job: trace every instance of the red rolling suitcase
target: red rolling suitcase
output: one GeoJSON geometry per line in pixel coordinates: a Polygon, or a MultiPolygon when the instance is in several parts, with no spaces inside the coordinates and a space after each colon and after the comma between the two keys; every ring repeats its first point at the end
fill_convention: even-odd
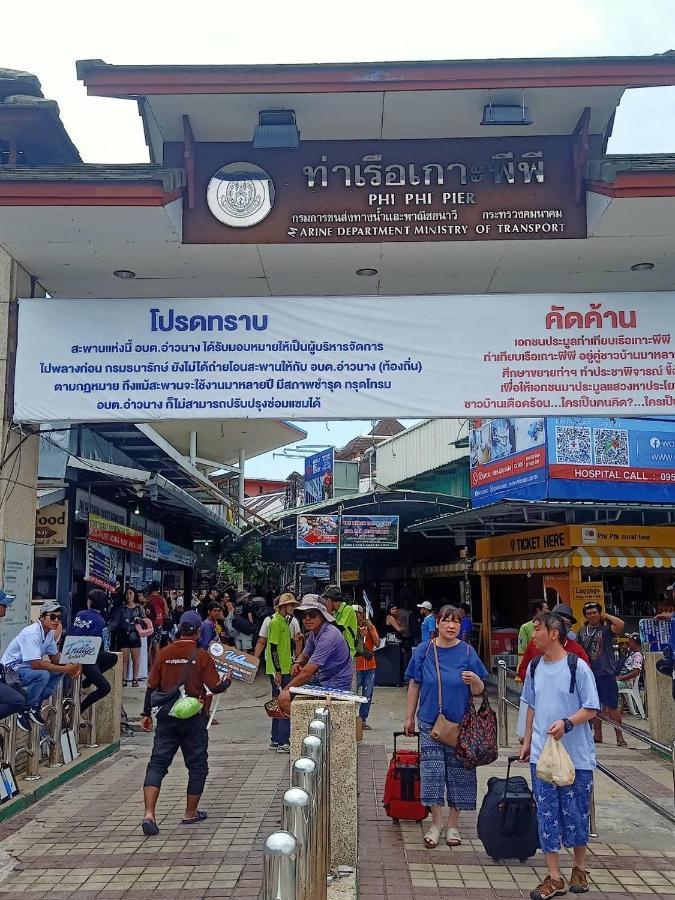
{"type": "Polygon", "coordinates": [[[426,818],[430,809],[420,802],[420,764],[419,733],[415,732],[413,736],[417,737],[418,743],[418,750],[398,750],[396,744],[398,737],[404,736],[404,732],[394,732],[394,751],[388,769],[385,784],[383,802],[387,815],[397,822],[402,819],[420,822],[426,818]]]}

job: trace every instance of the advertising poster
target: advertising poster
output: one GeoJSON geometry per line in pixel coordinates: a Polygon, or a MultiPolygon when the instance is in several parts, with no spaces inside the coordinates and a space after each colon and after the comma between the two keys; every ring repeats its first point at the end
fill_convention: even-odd
{"type": "Polygon", "coordinates": [[[305,493],[305,504],[310,504],[333,498],[334,482],[334,449],[330,448],[308,456],[305,460],[304,485],[305,493]]]}
{"type": "Polygon", "coordinates": [[[374,515],[370,516],[360,515],[343,515],[341,523],[341,545],[343,549],[394,550],[398,549],[399,527],[399,515],[374,515]]]}
{"type": "Polygon", "coordinates": [[[102,641],[101,637],[87,636],[67,635],[64,641],[60,656],[60,663],[72,663],[84,665],[95,664],[102,641]]]}
{"type": "Polygon", "coordinates": [[[106,545],[134,553],[143,554],[143,534],[123,525],[108,520],[95,514],[89,514],[88,521],[88,539],[93,542],[106,545]]]}
{"type": "Polygon", "coordinates": [[[471,498],[473,507],[480,507],[508,497],[543,499],[546,495],[546,438],[545,421],[543,417],[531,418],[503,418],[474,420],[469,436],[471,498]]]}
{"type": "Polygon", "coordinates": [[[297,549],[336,548],[338,543],[338,527],[339,517],[335,515],[305,515],[297,517],[297,530],[296,545],[297,549]]]}
{"type": "Polygon", "coordinates": [[[68,546],[68,500],[63,502],[50,505],[42,509],[36,511],[35,546],[46,548],[63,548],[68,546]]]}
{"type": "Polygon", "coordinates": [[[675,419],[657,418],[554,418],[547,419],[549,498],[554,499],[617,500],[635,501],[672,502],[675,492],[675,419]]]}
{"type": "MultiPolygon", "coordinates": [[[[316,297],[153,299],[118,299],[111,314],[109,300],[19,299],[14,415],[16,423],[71,422],[146,422],[188,419],[376,419],[394,414],[400,418],[600,415],[651,415],[675,410],[675,373],[672,362],[674,336],[662,311],[674,308],[675,291],[577,294],[510,294],[506,304],[500,295],[321,297],[319,321],[316,297]]],[[[517,223],[484,221],[481,227],[515,228],[517,223]]]]}
{"type": "Polygon", "coordinates": [[[86,545],[86,558],[85,581],[105,590],[115,590],[117,581],[117,574],[120,562],[120,552],[117,548],[87,540],[86,545]]]}
{"type": "Polygon", "coordinates": [[[225,645],[215,640],[209,647],[209,652],[214,660],[216,668],[222,674],[229,675],[234,679],[252,684],[255,680],[260,661],[256,656],[239,650],[234,647],[225,645]]]}

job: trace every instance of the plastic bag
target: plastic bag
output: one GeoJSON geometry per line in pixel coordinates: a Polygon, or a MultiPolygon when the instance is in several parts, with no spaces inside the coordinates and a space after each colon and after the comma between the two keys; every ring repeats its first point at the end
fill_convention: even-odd
{"type": "Polygon", "coordinates": [[[575,768],[561,741],[557,741],[549,735],[536,766],[536,776],[542,780],[557,787],[569,786],[575,782],[575,768]]]}
{"type": "Polygon", "coordinates": [[[198,699],[187,695],[181,685],[181,696],[172,706],[168,714],[173,717],[181,719],[188,719],[199,713],[203,708],[203,703],[198,699]]]}

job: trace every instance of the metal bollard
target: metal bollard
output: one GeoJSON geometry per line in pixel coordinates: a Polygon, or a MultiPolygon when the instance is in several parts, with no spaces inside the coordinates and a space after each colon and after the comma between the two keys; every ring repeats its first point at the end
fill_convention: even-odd
{"type": "MultiPolygon", "coordinates": [[[[22,748],[28,755],[28,764],[27,773],[24,780],[28,781],[39,780],[41,777],[39,770],[41,758],[40,726],[31,721],[29,735],[29,748],[22,748]]],[[[22,749],[17,752],[18,756],[22,749]]]]}
{"type": "Polygon", "coordinates": [[[310,896],[311,885],[307,881],[308,870],[307,864],[310,851],[309,842],[311,834],[311,821],[312,799],[307,791],[298,787],[293,787],[285,792],[282,803],[282,812],[281,825],[282,829],[293,834],[298,843],[296,881],[297,896],[304,898],[310,896]]]}
{"type": "Polygon", "coordinates": [[[329,830],[330,826],[330,785],[328,763],[329,749],[327,739],[327,731],[325,723],[321,720],[316,719],[310,722],[308,729],[310,736],[318,737],[322,743],[321,773],[323,802],[321,807],[318,825],[321,829],[322,841],[326,863],[327,875],[331,881],[330,875],[331,865],[329,830]]]}
{"type": "Polygon", "coordinates": [[[497,709],[498,731],[498,741],[500,747],[508,747],[509,743],[508,730],[508,710],[506,701],[507,679],[507,674],[506,665],[503,659],[498,660],[498,700],[497,709]]]}
{"type": "Polygon", "coordinates": [[[14,769],[15,763],[17,728],[17,714],[13,714],[0,722],[0,730],[2,746],[2,760],[14,769]]]}
{"type": "Polygon", "coordinates": [[[97,741],[96,718],[96,704],[92,704],[85,713],[85,717],[80,726],[86,728],[88,732],[88,742],[84,745],[88,748],[94,748],[98,746],[97,741]]]}
{"type": "Polygon", "coordinates": [[[323,753],[323,743],[321,739],[313,735],[309,735],[303,739],[301,751],[303,756],[313,760],[317,768],[316,787],[316,797],[314,845],[315,849],[314,860],[315,883],[316,887],[315,894],[316,900],[325,900],[327,893],[327,864],[322,825],[323,806],[325,801],[323,786],[323,773],[322,769],[323,753]]]}
{"type": "Polygon", "coordinates": [[[309,833],[307,837],[307,843],[308,851],[303,858],[304,871],[301,879],[306,888],[306,895],[301,895],[303,900],[313,900],[316,896],[316,868],[315,864],[316,857],[315,834],[318,823],[318,800],[317,781],[319,777],[319,771],[315,762],[307,757],[300,757],[293,764],[291,776],[292,786],[304,790],[310,798],[309,825],[309,833]]]}
{"type": "Polygon", "coordinates": [[[326,774],[327,794],[325,803],[326,811],[326,849],[327,869],[332,872],[331,824],[331,793],[332,789],[331,770],[331,727],[330,706],[320,706],[315,709],[315,719],[323,722],[326,727],[325,737],[326,745],[325,761],[326,769],[326,774]]]}
{"type": "Polygon", "coordinates": [[[596,819],[595,796],[594,787],[591,792],[589,810],[589,837],[598,838],[596,819]]]}
{"type": "Polygon", "coordinates": [[[50,705],[47,708],[52,715],[51,722],[51,736],[53,741],[50,745],[48,768],[62,767],[63,761],[61,742],[61,735],[63,728],[63,717],[64,703],[63,699],[64,687],[64,680],[62,677],[58,682],[50,701],[50,705]]]}
{"type": "Polygon", "coordinates": [[[277,831],[268,836],[265,842],[263,850],[263,882],[261,900],[294,900],[298,899],[296,874],[298,857],[298,842],[292,834],[286,831],[277,831]]]}
{"type": "Polygon", "coordinates": [[[71,725],[77,750],[80,746],[80,737],[81,715],[80,709],[81,701],[81,678],[71,678],[72,694],[72,712],[71,725]]]}

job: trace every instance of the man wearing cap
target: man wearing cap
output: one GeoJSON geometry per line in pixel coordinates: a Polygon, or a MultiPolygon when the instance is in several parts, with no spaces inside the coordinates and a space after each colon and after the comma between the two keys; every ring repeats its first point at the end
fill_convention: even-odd
{"type": "MultiPolygon", "coordinates": [[[[187,801],[182,824],[191,825],[205,820],[208,814],[198,808],[208,772],[208,741],[207,718],[204,709],[186,720],[168,715],[173,703],[169,701],[159,706],[154,743],[144,782],[144,797],[145,809],[142,830],[145,835],[154,836],[160,832],[156,822],[156,806],[162,782],[177,751],[181,749],[188,772],[187,801]]],[[[159,650],[148,679],[147,688],[141,722],[143,730],[150,732],[153,727],[152,717],[153,691],[169,694],[183,684],[186,696],[203,700],[206,686],[213,695],[223,692],[229,687],[230,678],[221,678],[209,653],[197,645],[202,618],[193,610],[182,613],[179,623],[179,633],[176,641],[159,650]]]]}
{"type": "MultiPolygon", "coordinates": [[[[15,714],[21,714],[26,708],[26,698],[24,692],[15,687],[11,687],[5,683],[5,678],[4,671],[0,665],[0,719],[15,714]]],[[[15,596],[0,590],[0,618],[4,618],[8,608],[15,601],[15,596]]]]}
{"type": "Polygon", "coordinates": [[[291,699],[290,688],[311,683],[326,690],[350,691],[352,687],[353,664],[349,645],[340,629],[336,627],[335,618],[330,609],[330,601],[315,594],[306,594],[296,612],[303,617],[305,629],[309,634],[304,650],[292,670],[293,678],[279,695],[279,705],[282,710],[290,712],[291,699]]]}
{"type": "Polygon", "coordinates": [[[358,626],[356,614],[352,607],[343,600],[340,587],[336,585],[329,585],[323,593],[321,597],[329,603],[328,607],[335,619],[335,623],[342,633],[346,640],[349,646],[351,657],[354,658],[356,654],[356,638],[358,631],[358,626]]]}
{"type": "Polygon", "coordinates": [[[40,726],[45,724],[41,714],[41,707],[44,700],[51,696],[58,682],[65,675],[77,678],[81,672],[81,666],[71,663],[59,664],[59,653],[54,634],[61,627],[62,609],[56,600],[47,600],[41,605],[39,621],[31,624],[22,629],[10,643],[2,656],[1,663],[5,671],[5,678],[10,687],[21,688],[26,694],[28,709],[19,715],[17,723],[25,731],[29,730],[31,720],[40,726]]]}
{"type": "MultiPolygon", "coordinates": [[[[289,620],[298,602],[292,593],[286,592],[275,599],[275,613],[264,620],[254,654],[259,658],[264,651],[265,657],[266,673],[270,678],[272,686],[272,698],[277,698],[282,690],[290,682],[293,663],[293,652],[292,648],[294,637],[289,620]]],[[[270,748],[280,753],[290,753],[290,719],[272,719],[270,748]]],[[[296,622],[294,618],[290,621],[296,622]]]]}
{"type": "Polygon", "coordinates": [[[431,640],[436,629],[436,619],[432,604],[428,601],[424,601],[416,606],[423,616],[421,627],[421,638],[422,642],[431,640]]]}

